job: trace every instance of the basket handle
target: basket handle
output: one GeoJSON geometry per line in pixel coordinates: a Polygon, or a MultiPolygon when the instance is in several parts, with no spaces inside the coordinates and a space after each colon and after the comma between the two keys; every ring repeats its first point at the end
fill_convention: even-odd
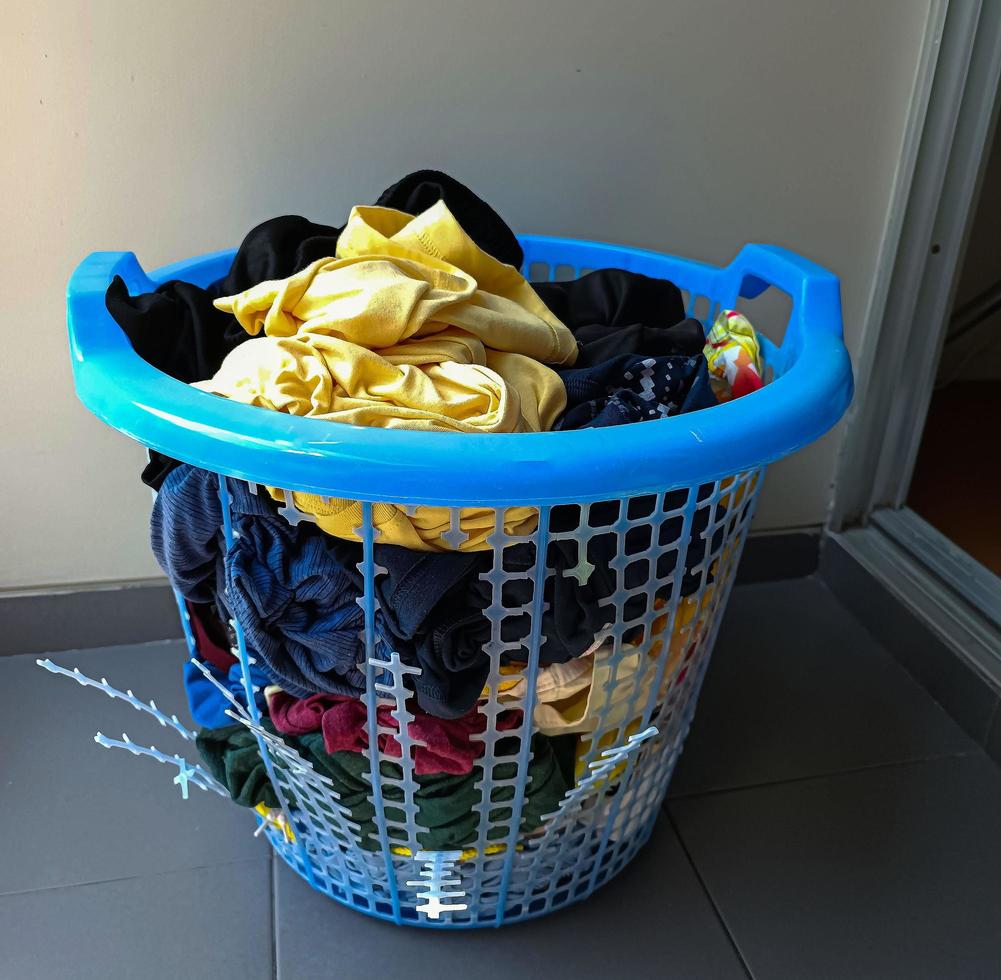
{"type": "Polygon", "coordinates": [[[818,341],[836,340],[843,343],[840,289],[839,280],[834,274],[813,262],[776,245],[749,244],[744,246],[732,262],[720,272],[720,286],[718,294],[724,307],[733,305],[739,296],[753,299],[772,286],[786,292],[792,299],[792,309],[784,340],[779,350],[783,364],[775,368],[782,370],[799,360],[818,341]]]}
{"type": "Polygon", "coordinates": [[[128,346],[124,335],[105,310],[105,294],[109,284],[116,275],[122,277],[131,295],[152,291],[156,284],[145,274],[134,252],[107,252],[91,253],[73,272],[67,288],[67,305],[72,326],[70,332],[71,346],[77,359],[94,356],[108,347],[128,346]]]}
{"type": "Polygon", "coordinates": [[[105,294],[113,278],[120,275],[131,296],[153,291],[161,283],[175,277],[205,287],[228,272],[235,250],[229,249],[201,256],[193,270],[190,262],[182,262],[159,269],[154,273],[155,279],[147,275],[133,252],[119,251],[94,252],[87,256],[72,273],[67,290],[67,305],[70,317],[70,336],[73,349],[86,357],[110,349],[130,349],[127,338],[105,309],[105,294]]]}

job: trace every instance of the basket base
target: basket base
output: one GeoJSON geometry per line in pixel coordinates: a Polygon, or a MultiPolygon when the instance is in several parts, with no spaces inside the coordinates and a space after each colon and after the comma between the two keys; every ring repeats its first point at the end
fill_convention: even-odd
{"type": "Polygon", "coordinates": [[[688,727],[685,723],[672,739],[654,739],[644,762],[625,774],[622,782],[554,833],[526,841],[512,857],[505,851],[460,860],[458,852],[430,852],[449,860],[441,893],[446,904],[428,911],[427,896],[420,891],[430,886],[411,887],[428,866],[423,851],[415,857],[392,855],[393,881],[386,881],[386,856],[380,851],[366,851],[328,839],[312,839],[308,827],[298,827],[293,841],[278,827],[266,826],[266,836],[278,856],[311,887],[343,905],[384,921],[430,929],[465,929],[495,927],[542,917],[582,901],[621,872],[650,838],[688,727]]]}
{"type": "Polygon", "coordinates": [[[473,917],[465,920],[457,920],[445,914],[441,919],[433,919],[406,905],[402,906],[399,915],[395,916],[390,902],[381,900],[372,901],[348,893],[328,879],[309,874],[300,860],[297,848],[278,836],[274,837],[269,833],[269,841],[277,855],[285,864],[315,890],[344,906],[371,917],[399,925],[434,930],[460,930],[495,928],[544,917],[549,914],[580,903],[619,874],[648,842],[656,823],[654,819],[642,833],[616,852],[595,877],[593,881],[581,882],[577,889],[567,888],[565,898],[548,902],[541,898],[535,900],[526,911],[517,900],[509,902],[506,913],[499,919],[493,910],[484,918],[473,917]]]}

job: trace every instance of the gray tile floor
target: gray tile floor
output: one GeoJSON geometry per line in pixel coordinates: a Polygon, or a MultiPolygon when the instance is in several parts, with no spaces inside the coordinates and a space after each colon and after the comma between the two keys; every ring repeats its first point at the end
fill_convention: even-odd
{"type": "MultiPolygon", "coordinates": [[[[429,976],[629,978],[933,978],[1001,978],[1001,772],[814,579],[744,586],[736,590],[703,691],[701,705],[658,829],[631,867],[582,906],[508,930],[434,935],[385,925],[334,905],[271,860],[248,814],[199,792],[186,803],[158,764],[94,745],[96,730],[175,748],[173,736],[129,707],[36,668],[33,656],[0,658],[0,714],[4,719],[0,768],[0,979],[233,977],[239,980],[429,976]]],[[[54,660],[102,676],[171,711],[182,706],[179,643],[61,653],[54,660]]]]}

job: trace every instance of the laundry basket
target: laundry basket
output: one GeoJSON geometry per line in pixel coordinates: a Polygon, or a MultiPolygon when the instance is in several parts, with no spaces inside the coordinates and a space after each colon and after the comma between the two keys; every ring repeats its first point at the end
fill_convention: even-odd
{"type": "MultiPolygon", "coordinates": [[[[354,427],[251,408],[188,387],[141,361],[105,309],[104,291],[117,274],[135,295],[173,278],[205,286],[227,273],[232,251],[193,258],[146,275],[132,253],[94,253],[72,275],[68,295],[71,352],[78,396],[96,416],[146,446],[217,475],[226,547],[236,539],[230,505],[236,492],[274,493],[287,521],[316,520],[300,494],[357,504],[361,561],[367,742],[363,791],[350,806],[328,777],[262,723],[253,693],[244,623],[232,622],[249,708],[232,703],[233,718],[253,732],[280,805],[256,818],[275,852],[311,886],[344,904],[390,921],[444,929],[498,925],[536,917],[585,898],[619,872],[648,840],[684,740],[760,489],[764,467],[816,439],[839,419],[853,395],[851,368],[843,343],[838,279],[814,264],[775,246],[749,245],[725,268],[608,244],[530,236],[521,238],[529,278],[564,278],[610,266],[674,281],[682,288],[690,312],[710,317],[774,285],[792,298],[791,315],[781,347],[761,339],[769,385],[754,394],[704,411],[622,427],[525,434],[448,434],[354,427]],[[423,742],[411,733],[414,668],[376,630],[381,608],[378,525],[387,512],[413,516],[419,509],[439,522],[442,543],[459,550],[476,535],[484,563],[476,583],[485,593],[483,651],[490,665],[480,704],[482,752],[461,791],[469,800],[465,831],[450,849],[430,848],[421,812],[428,794],[413,761],[423,742]],[[567,589],[587,597],[598,643],[588,654],[586,687],[571,688],[571,705],[555,722],[573,736],[573,751],[562,758],[563,798],[540,813],[537,793],[553,705],[540,679],[540,662],[567,589]]],[[[154,751],[153,756],[177,766],[179,784],[218,789],[205,771],[178,756],[154,751]]],[[[178,596],[189,648],[197,650],[183,602],[178,596]]]]}

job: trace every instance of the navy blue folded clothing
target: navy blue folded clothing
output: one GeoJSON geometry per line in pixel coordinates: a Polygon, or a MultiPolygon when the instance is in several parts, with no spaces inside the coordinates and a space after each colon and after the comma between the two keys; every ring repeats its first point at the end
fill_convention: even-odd
{"type": "Polygon", "coordinates": [[[376,578],[381,609],[388,627],[395,635],[409,639],[419,636],[429,629],[428,621],[430,614],[457,588],[468,589],[469,580],[489,568],[489,557],[482,552],[417,552],[400,546],[375,544],[374,561],[386,571],[376,578]]]}
{"type": "MultiPolygon", "coordinates": [[[[385,571],[374,578],[380,614],[393,648],[406,663],[421,667],[421,674],[411,679],[419,705],[428,713],[440,718],[456,718],[466,713],[480,696],[489,664],[482,645],[489,639],[489,624],[482,614],[486,604],[471,603],[480,574],[490,569],[490,556],[482,552],[416,552],[397,545],[374,545],[373,561],[385,571]],[[465,628],[456,628],[457,619],[465,628]]],[[[357,590],[364,588],[362,575],[346,555],[352,543],[334,540],[344,566],[352,569],[357,590]]]]}
{"type": "MultiPolygon", "coordinates": [[[[185,464],[179,464],[164,477],[154,502],[150,523],[150,540],[153,553],[171,584],[186,599],[198,603],[224,602],[224,573],[222,558],[225,547],[222,535],[222,514],[219,496],[219,476],[185,464]]],[[[228,608],[222,608],[224,615],[228,615],[228,608]]]]}
{"type": "Polygon", "coordinates": [[[317,692],[357,695],[365,690],[364,612],[358,602],[361,594],[329,546],[326,534],[291,525],[279,516],[255,516],[238,524],[239,537],[225,559],[226,599],[235,618],[242,625],[248,648],[284,690],[300,698],[317,692]]]}
{"type": "MultiPolygon", "coordinates": [[[[242,626],[249,653],[258,658],[259,665],[289,693],[301,698],[317,692],[355,694],[363,690],[365,650],[361,635],[365,624],[353,567],[360,558],[360,547],[337,541],[309,524],[291,525],[280,516],[266,494],[255,494],[241,481],[227,480],[234,540],[228,553],[224,545],[218,475],[182,463],[166,477],[156,498],[151,519],[151,538],[154,554],[174,587],[193,602],[219,601],[242,626]]],[[[381,613],[376,620],[377,655],[385,653],[381,613]]]]}

